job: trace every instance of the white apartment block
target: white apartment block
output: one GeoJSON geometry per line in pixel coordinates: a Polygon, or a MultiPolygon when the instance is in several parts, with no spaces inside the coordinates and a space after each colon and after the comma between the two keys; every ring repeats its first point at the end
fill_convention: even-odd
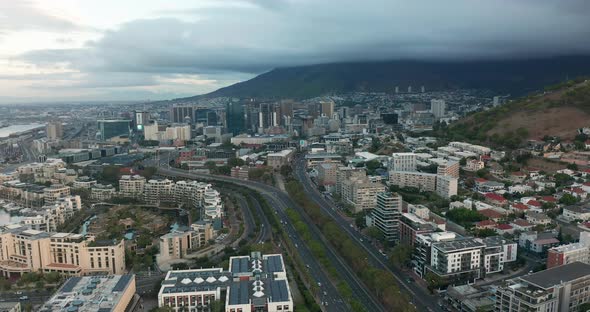
{"type": "Polygon", "coordinates": [[[70,188],[71,187],[60,184],[54,184],[49,187],[45,188],[43,194],[45,202],[45,204],[51,204],[55,203],[58,199],[62,197],[69,196],[70,194],[70,188]]]}
{"type": "Polygon", "coordinates": [[[437,174],[417,172],[405,171],[394,171],[396,170],[390,172],[389,182],[393,185],[398,186],[402,188],[405,187],[414,187],[419,189],[423,191],[428,191],[432,192],[436,191],[437,174]]]}
{"type": "Polygon", "coordinates": [[[436,193],[440,195],[441,197],[449,199],[452,196],[457,195],[458,191],[458,178],[450,176],[446,176],[436,175],[436,193]]]}
{"type": "Polygon", "coordinates": [[[376,208],[376,201],[378,193],[386,191],[386,187],[380,183],[372,183],[366,178],[352,179],[344,182],[342,189],[342,199],[346,202],[354,206],[354,212],[356,213],[365,210],[376,208]]]}
{"type": "Polygon", "coordinates": [[[397,171],[409,172],[417,170],[417,155],[414,153],[393,153],[390,164],[390,170],[397,171]]]}
{"type": "Polygon", "coordinates": [[[146,182],[145,178],[139,175],[123,175],[119,181],[119,194],[124,197],[129,197],[133,198],[138,197],[142,195],[144,191],[144,187],[146,182]]]}
{"type": "Polygon", "coordinates": [[[166,179],[151,179],[145,183],[144,190],[144,199],[146,203],[158,205],[162,201],[171,201],[172,197],[172,193],[174,182],[170,180],[166,179]]]}
{"type": "Polygon", "coordinates": [[[23,165],[17,168],[18,176],[25,175],[32,175],[34,181],[42,183],[50,181],[58,170],[67,166],[64,161],[60,159],[53,158],[49,158],[43,163],[34,163],[23,165]]]}
{"type": "Polygon", "coordinates": [[[114,196],[116,191],[114,187],[110,185],[97,184],[91,187],[91,199],[98,201],[105,201],[109,200],[114,196]]]}
{"type": "Polygon", "coordinates": [[[373,209],[371,215],[372,225],[378,228],[383,234],[386,240],[390,242],[398,241],[399,237],[399,222],[402,212],[402,197],[397,194],[386,192],[382,192],[377,194],[376,200],[377,202],[375,209],[373,209]]]}
{"type": "Polygon", "coordinates": [[[446,104],[444,100],[435,99],[431,99],[431,112],[437,120],[445,116],[446,112],[446,104]]]}
{"type": "Polygon", "coordinates": [[[78,177],[74,182],[73,180],[72,188],[75,189],[90,189],[92,186],[97,184],[97,181],[86,176],[81,176],[83,177],[78,177]]]}

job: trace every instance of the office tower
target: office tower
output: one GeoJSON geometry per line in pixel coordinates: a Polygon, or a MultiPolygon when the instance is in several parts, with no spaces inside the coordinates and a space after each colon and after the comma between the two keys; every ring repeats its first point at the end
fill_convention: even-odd
{"type": "Polygon", "coordinates": [[[381,231],[387,241],[392,242],[397,241],[399,237],[399,222],[402,211],[402,197],[397,194],[389,192],[382,192],[377,194],[377,203],[376,207],[372,212],[372,221],[374,226],[381,231]]]}
{"type": "Polygon", "coordinates": [[[495,107],[500,105],[501,104],[500,97],[498,96],[494,96],[493,99],[493,106],[495,107]]]}
{"type": "Polygon", "coordinates": [[[61,122],[57,121],[52,121],[47,124],[46,129],[46,134],[48,139],[51,140],[58,140],[62,138],[63,136],[63,126],[61,122]]]}
{"type": "Polygon", "coordinates": [[[258,120],[258,124],[259,132],[263,132],[261,130],[271,127],[277,126],[277,117],[275,109],[274,104],[270,103],[261,103],[259,106],[258,120]]]}
{"type": "Polygon", "coordinates": [[[399,86],[395,86],[395,92],[396,94],[399,93],[399,86]]]}
{"type": "Polygon", "coordinates": [[[246,127],[245,120],[245,104],[237,102],[231,102],[226,105],[226,121],[227,125],[228,133],[232,133],[234,135],[240,134],[244,131],[246,127]]]}
{"type": "Polygon", "coordinates": [[[328,101],[320,101],[320,105],[321,115],[326,116],[331,118],[333,116],[335,103],[331,100],[326,100],[328,101]]]}
{"type": "Polygon", "coordinates": [[[189,120],[190,120],[191,123],[194,122],[194,107],[191,105],[175,105],[170,108],[170,121],[174,123],[184,123],[189,120]]]}
{"type": "Polygon", "coordinates": [[[412,85],[408,86],[407,92],[410,93],[412,93],[412,86],[410,86],[412,85]]]}
{"type": "Polygon", "coordinates": [[[149,120],[149,113],[145,111],[135,111],[133,117],[134,131],[143,131],[144,126],[148,124],[149,120]]]}
{"type": "Polygon", "coordinates": [[[421,86],[421,93],[425,93],[425,86],[421,86]]]}
{"type": "Polygon", "coordinates": [[[446,112],[446,104],[444,100],[431,99],[431,113],[436,117],[434,118],[439,119],[445,116],[446,112]]]}
{"type": "Polygon", "coordinates": [[[98,125],[98,129],[100,133],[100,140],[107,140],[119,136],[129,136],[131,131],[130,126],[132,120],[123,120],[116,119],[112,120],[97,120],[98,125]]]}
{"type": "Polygon", "coordinates": [[[394,113],[382,113],[381,116],[382,119],[385,124],[389,125],[393,125],[398,124],[398,115],[394,113]]]}
{"type": "Polygon", "coordinates": [[[293,117],[293,110],[294,102],[290,100],[282,100],[279,105],[280,107],[280,117],[283,118],[284,116],[293,117]]]}

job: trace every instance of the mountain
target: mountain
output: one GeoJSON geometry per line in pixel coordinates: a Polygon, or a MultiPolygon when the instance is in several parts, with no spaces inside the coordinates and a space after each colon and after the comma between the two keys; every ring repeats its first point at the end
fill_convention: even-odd
{"type": "Polygon", "coordinates": [[[547,88],[544,92],[528,96],[497,107],[470,115],[448,128],[448,137],[452,140],[463,140],[479,142],[498,146],[515,147],[527,140],[539,140],[547,136],[555,136],[567,141],[571,141],[584,138],[577,137],[578,129],[590,126],[590,80],[576,79],[547,88]]]}
{"type": "Polygon", "coordinates": [[[179,100],[219,97],[226,96],[239,97],[286,98],[300,99],[334,93],[357,91],[394,92],[396,85],[404,93],[410,84],[416,92],[422,85],[428,90],[439,90],[463,88],[488,89],[501,94],[507,93],[521,95],[540,89],[544,86],[554,84],[567,79],[590,74],[590,56],[570,56],[562,57],[522,60],[472,61],[455,62],[399,61],[339,63],[282,68],[278,68],[262,74],[252,79],[219,89],[208,94],[179,100]]]}

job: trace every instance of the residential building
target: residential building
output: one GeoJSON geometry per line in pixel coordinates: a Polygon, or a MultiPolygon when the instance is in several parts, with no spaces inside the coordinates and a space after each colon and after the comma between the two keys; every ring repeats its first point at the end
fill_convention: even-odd
{"type": "Polygon", "coordinates": [[[547,268],[550,268],[575,262],[581,262],[585,263],[590,264],[590,232],[582,231],[580,233],[580,237],[579,242],[553,247],[548,250],[547,255],[547,268]]]}
{"type": "Polygon", "coordinates": [[[124,241],[111,240],[107,241],[97,241],[92,237],[87,238],[80,234],[66,233],[52,233],[34,230],[21,225],[8,225],[0,230],[0,274],[6,277],[19,276],[26,272],[56,272],[66,275],[73,275],[77,276],[97,274],[122,274],[125,270],[125,254],[124,241]]]}
{"type": "Polygon", "coordinates": [[[158,205],[162,201],[171,201],[172,197],[172,190],[174,182],[170,180],[166,179],[151,179],[145,183],[144,188],[144,199],[146,203],[151,204],[158,205]]]}
{"type": "Polygon", "coordinates": [[[525,219],[529,222],[536,225],[541,225],[550,224],[552,220],[545,214],[532,211],[527,211],[525,215],[525,219]]]}
{"type": "Polygon", "coordinates": [[[134,300],[136,296],[135,275],[103,275],[100,276],[71,277],[45,302],[39,310],[45,312],[60,311],[106,312],[104,311],[118,312],[133,311],[138,300],[134,300]]]}
{"type": "Polygon", "coordinates": [[[192,250],[205,246],[209,240],[213,238],[214,232],[211,222],[200,221],[191,225],[191,228],[182,227],[160,237],[160,253],[157,261],[162,262],[175,259],[182,259],[192,250]]]}
{"type": "Polygon", "coordinates": [[[460,168],[459,162],[457,161],[445,161],[447,162],[438,165],[437,168],[437,175],[444,176],[448,176],[456,178],[459,178],[460,168]]]}
{"type": "Polygon", "coordinates": [[[70,188],[71,187],[60,184],[55,184],[43,189],[43,195],[45,204],[51,204],[55,203],[58,199],[62,197],[69,196],[70,194],[70,188]]]}
{"type": "Polygon", "coordinates": [[[352,179],[365,178],[366,176],[366,172],[364,168],[346,167],[338,167],[336,174],[336,185],[335,192],[338,194],[342,194],[343,183],[348,180],[352,179]]]}
{"type": "Polygon", "coordinates": [[[230,257],[229,262],[229,269],[218,268],[168,271],[158,294],[158,306],[163,307],[170,307],[176,311],[187,309],[191,311],[199,309],[207,309],[211,306],[213,301],[225,300],[225,312],[273,312],[277,311],[290,312],[294,311],[293,300],[282,255],[278,254],[262,255],[256,251],[249,256],[230,257]],[[226,294],[222,299],[222,292],[226,294]]]}
{"type": "Polygon", "coordinates": [[[431,257],[430,264],[427,269],[449,283],[454,284],[467,282],[471,282],[481,277],[480,271],[483,266],[482,260],[482,256],[485,244],[474,238],[464,237],[456,237],[455,239],[446,241],[437,241],[432,243],[431,250],[431,257]]]}
{"type": "Polygon", "coordinates": [[[485,165],[483,161],[476,159],[471,159],[466,161],[465,170],[468,171],[474,172],[482,169],[485,168],[485,165]]]}
{"type": "Polygon", "coordinates": [[[119,181],[119,192],[120,196],[134,198],[143,195],[146,179],[139,175],[123,175],[119,181]]]}
{"type": "Polygon", "coordinates": [[[392,243],[398,241],[400,232],[399,225],[402,212],[402,197],[397,194],[389,192],[381,192],[376,194],[376,206],[371,213],[373,226],[380,230],[386,241],[392,243]]]}
{"type": "Polygon", "coordinates": [[[578,204],[564,207],[562,213],[563,217],[571,221],[578,220],[586,221],[590,220],[590,209],[587,205],[587,203],[581,203],[583,204],[578,204]]]}
{"type": "Polygon", "coordinates": [[[83,176],[76,178],[76,179],[73,183],[72,188],[75,189],[90,189],[92,186],[97,184],[97,181],[87,176],[83,176]]]}
{"type": "Polygon", "coordinates": [[[540,254],[544,254],[551,248],[559,245],[559,240],[555,239],[555,234],[551,232],[546,232],[538,233],[533,231],[521,233],[519,237],[519,247],[524,249],[530,251],[540,254]]]}
{"type": "Polygon", "coordinates": [[[114,196],[116,191],[114,187],[110,185],[97,184],[91,187],[91,193],[90,195],[91,199],[98,201],[105,201],[109,200],[114,196]]]}
{"type": "Polygon", "coordinates": [[[436,231],[436,226],[431,223],[426,221],[413,213],[402,213],[399,223],[399,243],[408,245],[413,247],[415,243],[417,235],[431,233],[436,231]]]}
{"type": "Polygon", "coordinates": [[[166,128],[164,136],[164,139],[169,140],[173,140],[173,141],[177,140],[182,142],[183,141],[187,141],[191,139],[191,129],[190,125],[173,125],[166,128]]]}
{"type": "Polygon", "coordinates": [[[485,245],[482,255],[482,270],[484,275],[501,272],[504,270],[504,263],[516,261],[517,257],[517,243],[505,239],[501,236],[493,236],[489,237],[476,239],[485,245]]]}
{"type": "Polygon", "coordinates": [[[294,154],[294,151],[289,149],[290,150],[283,150],[279,152],[275,153],[269,153],[267,156],[267,165],[275,169],[279,169],[281,166],[289,164],[294,154]]]}
{"type": "Polygon", "coordinates": [[[338,170],[338,166],[336,164],[330,163],[323,163],[325,164],[320,164],[315,168],[317,168],[318,176],[317,174],[318,185],[327,186],[331,186],[336,184],[337,174],[338,170]]]}
{"type": "Polygon", "coordinates": [[[504,281],[497,287],[496,296],[495,311],[508,311],[512,312],[529,311],[537,311],[558,312],[577,311],[581,305],[590,302],[590,291],[587,285],[590,284],[590,265],[579,262],[572,263],[552,268],[535,273],[521,276],[510,280],[504,281]]]}
{"type": "Polygon", "coordinates": [[[488,290],[485,291],[472,285],[461,285],[457,286],[449,286],[447,290],[445,298],[446,298],[449,306],[452,307],[453,311],[466,312],[476,312],[493,311],[494,306],[493,293],[488,290]]]}
{"type": "Polygon", "coordinates": [[[364,178],[347,180],[343,183],[342,192],[342,197],[343,201],[353,206],[354,212],[357,213],[366,210],[372,209],[376,207],[376,202],[377,194],[386,190],[385,186],[380,183],[371,183],[366,177],[364,178]]]}
{"type": "Polygon", "coordinates": [[[394,171],[411,172],[417,170],[417,155],[414,153],[393,153],[392,156],[389,169],[394,171]]]}
{"type": "Polygon", "coordinates": [[[453,196],[457,195],[458,189],[458,178],[452,176],[442,175],[436,175],[436,193],[442,197],[448,199],[453,196]]]}
{"type": "Polygon", "coordinates": [[[428,191],[432,192],[436,191],[437,174],[426,173],[414,171],[415,172],[407,171],[391,171],[389,178],[391,184],[397,186],[401,188],[406,187],[412,187],[417,188],[422,191],[428,191]]]}

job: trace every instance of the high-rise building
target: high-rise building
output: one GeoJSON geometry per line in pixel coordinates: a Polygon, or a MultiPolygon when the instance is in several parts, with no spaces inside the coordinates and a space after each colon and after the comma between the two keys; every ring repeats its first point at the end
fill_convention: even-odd
{"type": "Polygon", "coordinates": [[[371,219],[374,226],[380,230],[388,242],[396,242],[399,238],[399,223],[402,212],[402,197],[397,194],[389,192],[382,192],[377,194],[376,199],[377,204],[375,208],[372,212],[371,219]]]}
{"type": "Polygon", "coordinates": [[[57,121],[52,121],[47,124],[46,129],[46,134],[48,139],[51,140],[58,140],[62,138],[63,136],[63,125],[61,122],[57,121]]]}
{"type": "Polygon", "coordinates": [[[148,112],[144,111],[135,111],[133,117],[134,131],[143,131],[144,126],[148,124],[149,122],[150,116],[148,112]]]}
{"type": "Polygon", "coordinates": [[[333,116],[334,112],[334,108],[335,104],[334,101],[330,100],[325,100],[327,101],[320,101],[320,111],[321,115],[326,116],[330,118],[333,116]]]}
{"type": "Polygon", "coordinates": [[[119,136],[129,136],[131,131],[130,125],[132,120],[124,120],[115,119],[111,120],[97,120],[98,125],[98,129],[100,133],[100,140],[107,140],[119,136]]]}
{"type": "Polygon", "coordinates": [[[275,105],[271,103],[261,103],[259,106],[258,120],[258,124],[259,132],[262,133],[262,130],[267,128],[272,127],[278,126],[277,117],[277,113],[275,110],[275,105]]]}
{"type": "Polygon", "coordinates": [[[170,114],[169,118],[172,123],[184,123],[188,121],[191,123],[195,122],[194,117],[194,107],[191,105],[173,105],[170,109],[170,114]]]}
{"type": "Polygon", "coordinates": [[[446,112],[446,104],[444,100],[432,99],[431,102],[431,113],[436,117],[434,118],[439,119],[445,116],[446,112]]]}
{"type": "Polygon", "coordinates": [[[245,104],[237,102],[232,102],[227,104],[225,112],[226,116],[226,126],[228,130],[228,133],[232,133],[233,135],[237,135],[243,132],[246,128],[245,110],[244,108],[245,104]]]}

